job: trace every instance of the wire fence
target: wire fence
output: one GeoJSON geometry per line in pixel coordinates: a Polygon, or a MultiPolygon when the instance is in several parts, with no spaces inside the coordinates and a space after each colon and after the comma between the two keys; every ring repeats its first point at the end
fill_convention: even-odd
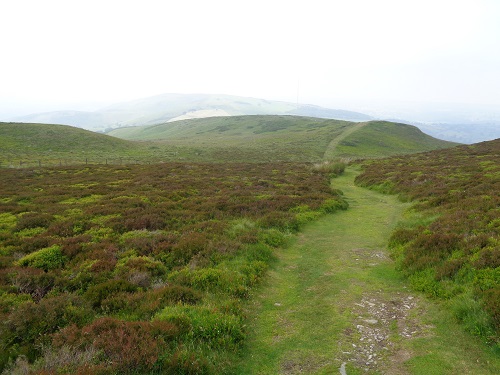
{"type": "Polygon", "coordinates": [[[100,158],[96,159],[92,158],[76,159],[58,158],[60,159],[8,159],[0,160],[0,169],[11,168],[43,168],[47,167],[70,166],[95,165],[117,165],[140,164],[151,164],[159,162],[149,159],[127,158],[100,158]]]}

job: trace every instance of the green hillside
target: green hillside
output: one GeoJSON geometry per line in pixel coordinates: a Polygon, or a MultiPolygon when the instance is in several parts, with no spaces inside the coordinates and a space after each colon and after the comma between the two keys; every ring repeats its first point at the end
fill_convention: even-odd
{"type": "Polygon", "coordinates": [[[2,136],[0,139],[0,146],[2,151],[15,149],[28,148],[34,151],[43,152],[51,150],[61,152],[78,152],[87,151],[89,147],[125,151],[134,147],[131,143],[105,135],[73,127],[62,125],[34,124],[17,123],[0,123],[0,132],[2,136]]]}
{"type": "Polygon", "coordinates": [[[352,157],[357,158],[378,157],[417,152],[449,147],[455,144],[430,137],[413,126],[387,122],[354,123],[345,121],[293,116],[237,116],[187,120],[150,126],[122,128],[111,131],[109,135],[130,140],[161,141],[163,144],[191,150],[192,157],[211,160],[215,159],[230,160],[235,157],[241,160],[255,160],[259,161],[282,160],[319,161],[339,157],[352,157]]]}
{"type": "Polygon", "coordinates": [[[256,116],[217,117],[179,121],[150,126],[122,128],[114,130],[106,135],[63,125],[12,123],[0,123],[0,166],[28,166],[90,163],[94,164],[149,163],[173,161],[225,162],[273,162],[277,161],[316,162],[344,157],[353,158],[381,157],[451,147],[453,143],[438,140],[426,135],[413,126],[384,122],[355,123],[346,121],[293,116],[256,116]]]}
{"type": "Polygon", "coordinates": [[[425,151],[446,148],[456,144],[429,136],[414,126],[398,123],[383,121],[371,121],[357,131],[344,138],[336,147],[335,156],[348,157],[364,157],[368,158],[377,157],[384,157],[392,155],[414,153],[425,151]]]}
{"type": "Polygon", "coordinates": [[[40,162],[51,164],[58,163],[63,159],[65,163],[78,164],[87,161],[95,162],[99,161],[104,163],[107,158],[139,157],[148,154],[146,147],[135,143],[78,128],[62,125],[15,123],[0,123],[0,166],[25,164],[34,165],[40,162]]]}

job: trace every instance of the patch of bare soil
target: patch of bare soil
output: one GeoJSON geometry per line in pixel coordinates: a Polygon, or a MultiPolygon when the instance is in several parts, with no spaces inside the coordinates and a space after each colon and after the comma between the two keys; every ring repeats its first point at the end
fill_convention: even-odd
{"type": "Polygon", "coordinates": [[[306,358],[295,358],[286,360],[281,364],[280,369],[280,375],[308,374],[313,373],[317,371],[323,367],[329,364],[322,360],[313,356],[306,358]]]}
{"type": "Polygon", "coordinates": [[[425,325],[419,321],[418,317],[421,312],[416,298],[412,295],[398,292],[389,296],[381,291],[363,295],[362,299],[354,305],[352,311],[355,317],[353,326],[344,331],[344,340],[341,344],[342,356],[341,360],[345,362],[351,362],[358,368],[364,369],[367,373],[406,374],[404,362],[411,358],[411,353],[403,348],[402,341],[427,335],[431,327],[425,325]]]}

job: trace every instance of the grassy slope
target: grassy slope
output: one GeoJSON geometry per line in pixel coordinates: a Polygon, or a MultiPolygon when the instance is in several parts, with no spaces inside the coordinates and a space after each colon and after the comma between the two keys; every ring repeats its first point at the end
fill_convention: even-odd
{"type": "Polygon", "coordinates": [[[489,374],[500,370],[499,358],[486,352],[476,338],[464,334],[447,313],[431,302],[409,293],[390,260],[383,255],[390,232],[407,206],[401,203],[393,196],[384,196],[353,185],[354,172],[348,170],[346,175],[335,180],[333,186],[344,191],[350,204],[349,210],[325,217],[307,227],[294,244],[278,253],[278,262],[270,274],[267,282],[260,292],[250,310],[253,319],[250,327],[251,337],[237,374],[267,374],[288,373],[337,374],[342,363],[347,363],[347,374],[375,373],[398,374],[456,374],[460,373],[489,374]],[[380,313],[371,316],[366,310],[371,302],[380,313]],[[365,332],[370,329],[379,337],[386,334],[390,337],[380,341],[365,332]],[[403,332],[413,332],[410,339],[404,336],[403,332]],[[376,319],[376,324],[365,323],[370,319],[376,319]],[[403,307],[409,302],[411,309],[403,307]],[[376,347],[370,350],[371,343],[376,347]]]}
{"type": "Polygon", "coordinates": [[[111,151],[127,151],[135,147],[129,142],[78,128],[61,125],[35,124],[15,123],[0,123],[0,132],[2,136],[0,139],[0,146],[2,151],[28,148],[37,152],[46,152],[52,149],[61,152],[80,152],[88,150],[90,147],[102,149],[108,148],[111,151]]]}
{"type": "Polygon", "coordinates": [[[174,156],[174,151],[148,143],[133,142],[65,125],[18,123],[0,123],[0,167],[11,166],[38,166],[39,162],[43,165],[74,164],[81,164],[87,162],[104,164],[105,162],[118,163],[122,159],[126,162],[150,162],[168,159],[174,156]]]}
{"type": "Polygon", "coordinates": [[[385,157],[391,155],[413,153],[451,147],[457,144],[440,140],[427,135],[414,126],[383,121],[372,121],[357,131],[343,139],[338,145],[334,153],[336,156],[347,157],[364,157],[368,158],[377,157],[385,157]]]}
{"type": "Polygon", "coordinates": [[[251,161],[289,160],[296,161],[317,161],[322,159],[324,151],[330,141],[352,124],[342,121],[289,116],[236,116],[238,117],[214,118],[188,120],[139,128],[119,129],[110,133],[110,135],[131,139],[150,140],[161,140],[164,144],[194,150],[192,157],[196,158],[196,153],[201,158],[228,160],[238,157],[251,161]]]}
{"type": "Polygon", "coordinates": [[[390,123],[370,122],[361,124],[344,121],[292,116],[258,116],[221,117],[189,120],[143,127],[134,127],[118,129],[109,133],[112,137],[67,126],[36,124],[0,123],[0,165],[38,165],[40,160],[43,164],[59,164],[61,159],[67,164],[94,163],[116,163],[123,159],[127,162],[192,161],[226,162],[230,161],[255,162],[283,161],[316,162],[342,157],[378,157],[446,147],[453,145],[427,136],[411,126],[390,123]]]}
{"type": "Polygon", "coordinates": [[[156,140],[172,146],[195,149],[199,157],[222,158],[240,152],[246,159],[263,161],[272,160],[296,160],[319,161],[324,158],[345,157],[378,157],[396,154],[424,151],[432,149],[450,147],[452,143],[438,140],[424,134],[413,126],[384,122],[369,122],[361,128],[356,123],[334,120],[289,116],[241,116],[237,117],[196,119],[143,127],[136,127],[117,129],[108,134],[128,140],[156,140]],[[353,127],[360,128],[352,132],[353,127]]]}

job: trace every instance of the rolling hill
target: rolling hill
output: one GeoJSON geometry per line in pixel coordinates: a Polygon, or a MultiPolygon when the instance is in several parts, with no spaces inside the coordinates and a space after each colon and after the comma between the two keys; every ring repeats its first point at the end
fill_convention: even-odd
{"type": "Polygon", "coordinates": [[[377,157],[385,157],[389,155],[418,153],[416,152],[428,151],[450,147],[453,143],[445,141],[429,136],[414,126],[398,123],[383,121],[371,121],[357,131],[348,135],[340,141],[335,150],[336,156],[361,157],[365,157],[370,158],[377,157]]]}
{"type": "Polygon", "coordinates": [[[126,151],[133,148],[132,143],[112,137],[74,127],[62,125],[38,124],[8,123],[0,123],[0,132],[2,136],[0,139],[0,152],[24,149],[28,149],[38,152],[81,152],[88,151],[89,147],[105,150],[114,151],[126,151]]]}
{"type": "Polygon", "coordinates": [[[150,126],[122,128],[111,131],[109,135],[129,140],[156,141],[168,146],[190,149],[195,158],[221,159],[231,160],[236,154],[237,159],[263,161],[274,160],[315,161],[340,157],[358,158],[363,157],[379,157],[452,147],[454,143],[438,140],[423,133],[414,126],[380,121],[376,122],[356,123],[344,121],[293,116],[235,116],[231,117],[186,120],[150,126]]]}
{"type": "Polygon", "coordinates": [[[0,123],[0,166],[36,165],[45,164],[78,164],[88,162],[106,162],[106,158],[135,157],[143,156],[147,151],[145,145],[139,144],[78,128],[64,125],[13,123],[0,123]]]}
{"type": "Polygon", "coordinates": [[[76,126],[91,130],[101,130],[125,126],[148,125],[169,121],[180,116],[189,117],[198,117],[201,111],[208,111],[212,117],[214,111],[218,111],[224,115],[273,115],[288,114],[357,121],[371,120],[370,116],[356,112],[332,109],[310,105],[299,105],[293,103],[227,95],[192,94],[164,94],[115,104],[93,112],[77,111],[59,111],[34,114],[13,119],[18,122],[61,124],[76,126]]]}
{"type": "Polygon", "coordinates": [[[455,144],[438,140],[424,134],[413,126],[384,122],[353,123],[345,121],[293,116],[255,116],[217,117],[179,121],[150,126],[121,128],[112,131],[107,135],[64,125],[10,123],[0,123],[0,162],[2,166],[98,163],[145,163],[167,161],[230,162],[271,162],[278,161],[315,162],[343,157],[354,158],[379,157],[451,147],[455,144]]]}

